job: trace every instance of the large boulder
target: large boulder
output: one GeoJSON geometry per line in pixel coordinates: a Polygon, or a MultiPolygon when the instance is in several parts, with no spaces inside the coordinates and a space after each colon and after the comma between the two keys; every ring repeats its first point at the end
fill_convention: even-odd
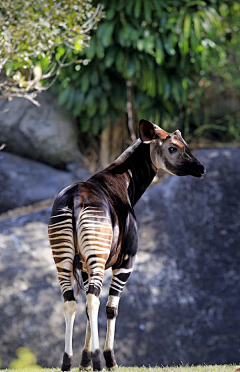
{"type": "Polygon", "coordinates": [[[61,168],[65,168],[67,164],[79,161],[78,134],[76,123],[67,111],[57,105],[56,97],[50,93],[39,94],[37,99],[41,105],[39,108],[29,101],[23,98],[16,98],[11,101],[4,100],[0,100],[0,142],[7,144],[7,151],[21,156],[40,161],[47,164],[61,168]]]}
{"type": "MultiPolygon", "coordinates": [[[[53,198],[61,189],[76,181],[72,173],[55,169],[39,162],[23,158],[19,156],[3,152],[0,152],[0,214],[14,208],[30,205],[44,200],[53,198]]],[[[82,169],[78,169],[77,175],[79,176],[78,181],[85,181],[90,175],[89,171],[82,169]]]]}
{"type": "MultiPolygon", "coordinates": [[[[239,363],[238,333],[240,314],[239,280],[240,246],[240,175],[239,168],[240,148],[231,149],[201,150],[196,155],[207,168],[207,175],[201,180],[190,177],[179,178],[171,176],[161,185],[152,185],[137,205],[136,210],[139,225],[140,245],[136,266],[123,292],[117,321],[115,348],[118,363],[124,365],[169,365],[182,362],[192,364],[239,363]]],[[[50,211],[49,207],[43,210],[14,219],[8,219],[0,222],[0,354],[3,360],[3,367],[7,367],[9,361],[15,358],[16,347],[25,346],[35,349],[39,364],[46,367],[59,366],[64,348],[64,328],[63,303],[47,237],[47,227],[50,211]]],[[[78,366],[84,341],[86,317],[85,312],[85,295],[82,290],[78,297],[77,310],[74,332],[74,366],[78,366]]],[[[102,292],[99,321],[100,331],[100,345],[103,350],[106,327],[105,307],[111,270],[107,270],[102,292]]]]}

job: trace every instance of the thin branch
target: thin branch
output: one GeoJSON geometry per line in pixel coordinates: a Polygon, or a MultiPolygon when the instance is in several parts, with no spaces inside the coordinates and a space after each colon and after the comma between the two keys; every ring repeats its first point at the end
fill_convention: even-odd
{"type": "Polygon", "coordinates": [[[134,131],[133,122],[133,113],[132,96],[132,84],[130,79],[127,79],[127,84],[126,82],[127,88],[127,108],[128,122],[128,126],[130,134],[132,141],[134,141],[136,140],[136,136],[134,131]]]}

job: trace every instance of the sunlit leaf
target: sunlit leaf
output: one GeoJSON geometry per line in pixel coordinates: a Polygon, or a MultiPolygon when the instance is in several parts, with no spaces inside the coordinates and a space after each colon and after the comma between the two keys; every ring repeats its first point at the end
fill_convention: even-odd
{"type": "Polygon", "coordinates": [[[191,16],[188,14],[186,14],[184,20],[184,26],[183,31],[184,29],[184,38],[187,39],[189,38],[191,29],[191,16]]]}
{"type": "Polygon", "coordinates": [[[162,43],[160,39],[158,38],[155,43],[156,53],[155,52],[156,60],[157,64],[160,65],[163,63],[164,59],[164,53],[162,43]]]}

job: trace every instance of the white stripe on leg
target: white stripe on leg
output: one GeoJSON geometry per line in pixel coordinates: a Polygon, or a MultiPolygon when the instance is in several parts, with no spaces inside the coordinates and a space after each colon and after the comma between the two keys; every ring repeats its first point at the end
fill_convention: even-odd
{"type": "Polygon", "coordinates": [[[85,341],[84,350],[87,352],[91,352],[91,331],[90,324],[89,320],[87,320],[87,324],[86,331],[85,341]]]}
{"type": "Polygon", "coordinates": [[[92,352],[93,352],[98,349],[99,349],[98,327],[98,314],[100,302],[98,298],[93,294],[89,293],[86,297],[87,297],[87,309],[90,323],[91,333],[91,346],[92,352]]]}
{"type": "Polygon", "coordinates": [[[65,336],[65,352],[69,355],[67,356],[72,356],[73,354],[72,345],[72,341],[73,327],[75,316],[75,301],[66,301],[63,306],[66,325],[65,336]]]}

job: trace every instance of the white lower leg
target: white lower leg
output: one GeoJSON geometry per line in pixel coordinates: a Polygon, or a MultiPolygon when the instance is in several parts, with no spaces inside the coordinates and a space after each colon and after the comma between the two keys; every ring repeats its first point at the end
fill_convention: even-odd
{"type": "Polygon", "coordinates": [[[66,301],[63,306],[65,319],[66,324],[65,337],[65,352],[69,355],[67,356],[72,356],[73,354],[72,345],[72,341],[73,327],[75,316],[75,301],[66,301]]]}
{"type": "MultiPolygon", "coordinates": [[[[104,351],[109,350],[113,350],[114,345],[115,327],[116,321],[116,317],[112,318],[114,319],[107,319],[107,331],[106,340],[105,344],[104,351]]],[[[120,298],[116,296],[112,296],[110,295],[108,299],[108,301],[107,306],[110,307],[117,309],[118,309],[119,302],[120,298]]]]}
{"type": "Polygon", "coordinates": [[[93,294],[88,293],[90,294],[87,294],[87,306],[89,319],[90,323],[91,333],[91,348],[92,352],[93,352],[98,349],[99,349],[98,327],[98,314],[100,302],[98,298],[93,294]]]}
{"type": "Polygon", "coordinates": [[[84,350],[88,352],[91,352],[91,329],[89,320],[88,319],[87,324],[86,330],[85,343],[84,350]]]}

